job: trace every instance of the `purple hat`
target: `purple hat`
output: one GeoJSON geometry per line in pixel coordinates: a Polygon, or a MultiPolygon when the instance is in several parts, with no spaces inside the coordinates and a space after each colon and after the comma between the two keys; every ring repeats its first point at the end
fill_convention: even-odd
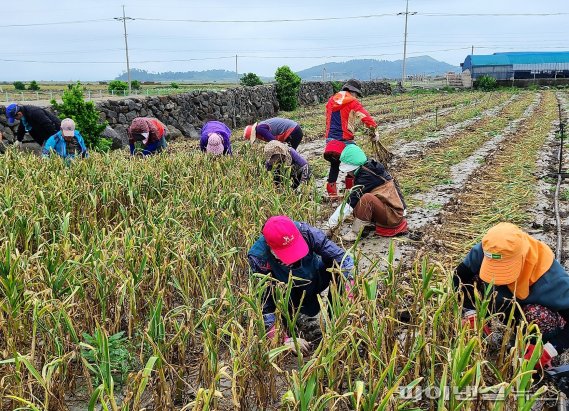
{"type": "Polygon", "coordinates": [[[208,140],[206,148],[206,152],[216,156],[222,155],[224,151],[223,140],[222,136],[216,133],[211,133],[208,138],[208,140]]]}

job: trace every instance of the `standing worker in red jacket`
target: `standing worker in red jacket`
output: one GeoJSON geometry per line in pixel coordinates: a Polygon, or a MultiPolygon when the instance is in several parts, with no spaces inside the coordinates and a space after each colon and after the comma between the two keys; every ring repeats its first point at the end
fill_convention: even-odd
{"type": "MultiPolygon", "coordinates": [[[[329,197],[333,199],[338,197],[336,182],[340,171],[340,162],[339,157],[343,148],[347,144],[354,144],[354,132],[358,123],[361,121],[371,132],[375,132],[377,125],[375,121],[368,112],[356,98],[362,96],[361,85],[360,81],[355,79],[350,79],[343,86],[341,91],[333,95],[328,101],[326,105],[326,139],[327,143],[324,154],[325,159],[330,162],[330,170],[328,176],[326,189],[329,197]]],[[[346,189],[350,189],[353,185],[353,178],[347,177],[345,181],[346,189]]]]}

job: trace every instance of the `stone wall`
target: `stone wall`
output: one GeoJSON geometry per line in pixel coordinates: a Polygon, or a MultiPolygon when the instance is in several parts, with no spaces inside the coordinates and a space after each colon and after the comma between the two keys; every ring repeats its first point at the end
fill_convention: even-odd
{"type": "MultiPolygon", "coordinates": [[[[199,130],[203,123],[209,120],[218,120],[224,122],[231,128],[242,127],[253,122],[278,115],[279,106],[274,85],[264,85],[253,87],[242,87],[219,91],[197,91],[175,95],[139,98],[129,98],[122,100],[107,100],[96,103],[101,113],[101,119],[108,121],[109,125],[115,130],[124,142],[128,125],[135,117],[142,116],[156,117],[170,127],[172,136],[181,134],[187,137],[199,138],[199,130]]],[[[332,82],[308,82],[301,84],[299,95],[300,105],[324,103],[333,93],[332,82]]],[[[391,86],[386,82],[362,82],[363,95],[382,94],[391,94],[391,86]]],[[[10,142],[13,138],[14,128],[8,127],[5,115],[5,107],[0,105],[0,130],[10,142]]]]}

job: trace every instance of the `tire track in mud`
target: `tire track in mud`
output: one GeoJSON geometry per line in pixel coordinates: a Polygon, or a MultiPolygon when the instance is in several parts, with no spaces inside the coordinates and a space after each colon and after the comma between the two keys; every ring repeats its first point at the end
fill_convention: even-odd
{"type": "Polygon", "coordinates": [[[486,159],[486,163],[469,176],[462,190],[454,196],[441,211],[438,222],[429,226],[424,235],[422,244],[417,253],[417,258],[426,253],[431,254],[431,259],[445,264],[454,263],[465,254],[471,246],[477,242],[488,228],[501,221],[510,221],[523,225],[527,218],[527,208],[533,204],[534,191],[532,183],[535,179],[536,158],[548,137],[552,124],[556,117],[555,99],[552,93],[544,92],[538,106],[531,117],[525,118],[518,124],[517,131],[501,142],[486,159]]]}

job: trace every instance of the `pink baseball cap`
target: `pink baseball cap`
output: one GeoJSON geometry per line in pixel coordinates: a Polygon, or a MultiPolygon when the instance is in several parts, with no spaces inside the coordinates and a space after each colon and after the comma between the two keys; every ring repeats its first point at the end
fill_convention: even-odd
{"type": "Polygon", "coordinates": [[[279,260],[288,265],[298,261],[308,254],[309,249],[307,244],[296,225],[288,216],[273,216],[268,219],[263,228],[262,232],[269,247],[279,260]]]}
{"type": "Polygon", "coordinates": [[[75,128],[75,124],[73,120],[69,118],[67,118],[61,121],[61,128],[63,136],[68,137],[74,136],[75,128]]]}

